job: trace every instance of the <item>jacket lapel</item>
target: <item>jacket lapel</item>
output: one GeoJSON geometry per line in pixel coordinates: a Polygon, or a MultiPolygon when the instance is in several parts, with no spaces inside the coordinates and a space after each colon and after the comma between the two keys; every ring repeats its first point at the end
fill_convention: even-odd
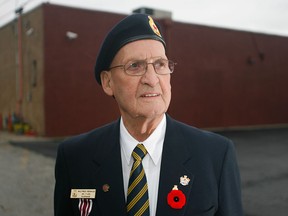
{"type": "Polygon", "coordinates": [[[95,176],[97,192],[96,198],[97,202],[97,206],[96,208],[100,210],[102,216],[107,215],[107,216],[116,215],[126,215],[125,198],[123,186],[123,179],[120,147],[119,138],[119,120],[118,123],[115,123],[113,130],[107,138],[102,144],[104,148],[97,155],[94,160],[95,168],[95,176]]]}
{"type": "Polygon", "coordinates": [[[187,150],[187,145],[185,144],[185,140],[181,137],[180,133],[177,133],[177,129],[173,125],[174,120],[167,116],[167,126],[162,156],[161,169],[160,175],[159,186],[158,198],[156,215],[158,216],[167,215],[171,216],[176,215],[184,215],[185,211],[186,205],[181,209],[174,209],[168,205],[167,198],[168,194],[172,189],[174,185],[177,185],[179,190],[181,190],[185,195],[188,201],[192,187],[193,181],[193,174],[185,167],[185,163],[189,161],[190,157],[187,150]],[[190,178],[190,182],[186,185],[180,184],[180,177],[183,177],[185,175],[190,178]]]}

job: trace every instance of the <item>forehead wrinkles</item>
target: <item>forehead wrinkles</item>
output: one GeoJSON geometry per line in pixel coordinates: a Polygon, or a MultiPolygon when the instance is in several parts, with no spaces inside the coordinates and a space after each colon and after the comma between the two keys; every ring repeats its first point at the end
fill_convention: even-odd
{"type": "Polygon", "coordinates": [[[154,56],[158,57],[166,58],[165,51],[163,44],[161,42],[153,40],[142,40],[138,41],[132,42],[122,47],[115,56],[112,62],[113,65],[113,62],[121,63],[136,59],[143,60],[151,58],[154,58],[154,56]]]}
{"type": "Polygon", "coordinates": [[[136,58],[126,59],[128,60],[123,63],[127,64],[126,63],[138,62],[142,62],[153,63],[157,61],[158,60],[162,59],[166,59],[165,57],[159,56],[155,56],[150,58],[149,57],[143,58],[136,58]]]}

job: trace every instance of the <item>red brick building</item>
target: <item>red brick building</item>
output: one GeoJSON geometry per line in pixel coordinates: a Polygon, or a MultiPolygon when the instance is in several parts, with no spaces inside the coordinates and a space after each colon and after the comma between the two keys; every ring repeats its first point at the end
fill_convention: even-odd
{"type": "MultiPolygon", "coordinates": [[[[97,53],[102,41],[109,29],[126,15],[105,12],[85,10],[47,4],[43,4],[32,11],[21,16],[21,18],[8,24],[0,29],[0,115],[5,117],[14,112],[19,112],[23,117],[40,135],[49,136],[66,136],[81,133],[116,119],[119,115],[118,108],[114,99],[106,96],[95,80],[93,70],[97,53]],[[19,53],[19,36],[21,40],[22,51],[19,53]],[[69,38],[69,32],[76,33],[69,38]]],[[[176,22],[170,19],[159,19],[167,42],[167,49],[168,57],[178,63],[175,72],[172,76],[172,101],[168,113],[173,117],[189,124],[203,128],[257,127],[287,125],[288,121],[288,60],[288,38],[279,36],[224,29],[176,22]]]]}

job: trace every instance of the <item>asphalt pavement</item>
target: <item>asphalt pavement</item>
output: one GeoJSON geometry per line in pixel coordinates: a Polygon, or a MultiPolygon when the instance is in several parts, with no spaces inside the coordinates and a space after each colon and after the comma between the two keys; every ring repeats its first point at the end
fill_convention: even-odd
{"type": "MultiPolygon", "coordinates": [[[[56,150],[60,140],[37,137],[29,137],[6,132],[0,131],[0,216],[49,216],[53,215],[54,165],[55,165],[56,150]]],[[[242,182],[243,201],[245,216],[288,216],[288,127],[286,128],[278,128],[230,131],[223,131],[219,133],[233,140],[236,147],[242,182]]]]}

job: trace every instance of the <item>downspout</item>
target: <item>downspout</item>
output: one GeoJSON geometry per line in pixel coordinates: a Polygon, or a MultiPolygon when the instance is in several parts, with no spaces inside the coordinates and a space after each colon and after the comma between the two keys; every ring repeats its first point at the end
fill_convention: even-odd
{"type": "Polygon", "coordinates": [[[18,96],[16,108],[16,114],[20,117],[22,117],[22,112],[23,94],[23,63],[22,44],[22,14],[23,8],[21,7],[14,12],[18,15],[18,96]]]}

